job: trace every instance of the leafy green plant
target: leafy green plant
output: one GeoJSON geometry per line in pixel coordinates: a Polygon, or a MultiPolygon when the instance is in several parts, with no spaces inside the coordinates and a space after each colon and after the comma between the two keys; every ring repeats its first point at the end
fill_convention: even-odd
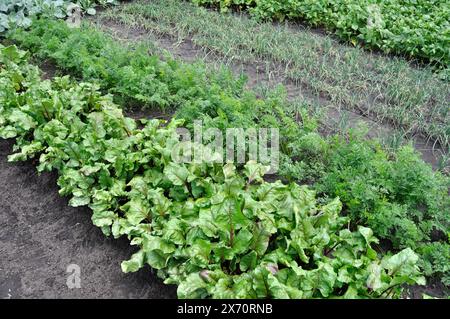
{"type": "Polygon", "coordinates": [[[8,29],[12,26],[23,27],[29,27],[31,24],[31,16],[39,14],[50,17],[51,16],[61,18],[65,16],[64,9],[64,1],[60,0],[5,0],[0,5],[0,33],[8,29]]]}
{"type": "Polygon", "coordinates": [[[167,284],[178,284],[178,295],[182,298],[311,298],[384,298],[401,296],[402,284],[425,284],[417,266],[418,256],[409,248],[394,255],[379,256],[371,246],[378,241],[369,228],[347,229],[348,218],[340,216],[341,204],[337,198],[326,204],[318,204],[313,191],[297,184],[267,183],[262,178],[268,168],[252,161],[247,163],[241,175],[232,164],[177,163],[172,160],[172,150],[179,142],[176,130],[183,120],[174,120],[164,127],[159,120],[141,120],[139,125],[135,120],[125,117],[109,96],[102,96],[95,85],[88,83],[75,84],[67,77],[41,81],[38,69],[26,63],[26,53],[13,46],[0,48],[0,137],[17,139],[10,161],[18,161],[39,156],[38,172],[56,170],[59,174],[60,193],[71,197],[70,206],[88,206],[93,210],[92,221],[107,235],[124,236],[141,249],[121,265],[125,272],[136,271],[147,264],[155,268],[167,284]]]}
{"type": "Polygon", "coordinates": [[[332,196],[339,196],[345,204],[347,214],[351,215],[353,221],[367,225],[372,228],[377,236],[390,240],[395,248],[410,247],[419,252],[423,252],[423,264],[427,270],[427,274],[435,273],[439,276],[448,277],[450,273],[446,262],[438,261],[435,256],[439,255],[448,261],[448,254],[443,251],[450,251],[447,235],[450,223],[450,198],[447,193],[450,186],[449,178],[433,172],[431,168],[423,162],[410,146],[401,147],[395,154],[389,154],[382,150],[379,144],[366,142],[356,136],[351,136],[349,142],[344,142],[340,139],[335,139],[335,145],[331,144],[330,156],[327,162],[327,172],[316,182],[316,188],[319,192],[332,196]],[[392,155],[393,159],[389,160],[392,155]]]}
{"type": "Polygon", "coordinates": [[[90,15],[94,15],[96,14],[96,10],[95,8],[97,5],[104,6],[111,4],[116,4],[116,0],[77,0],[76,4],[79,6],[82,12],[86,12],[86,14],[90,15]]]}
{"type": "Polygon", "coordinates": [[[446,1],[432,0],[410,0],[406,1],[392,0],[319,0],[244,0],[191,0],[195,4],[219,6],[223,12],[231,7],[248,8],[251,14],[258,19],[298,19],[303,20],[315,26],[319,25],[324,26],[336,32],[338,36],[353,43],[363,42],[366,46],[382,50],[388,53],[392,52],[424,59],[438,64],[447,69],[450,62],[450,53],[448,49],[449,35],[450,8],[446,1]]]}
{"type": "MultiPolygon", "coordinates": [[[[275,24],[268,22],[258,22],[244,15],[222,14],[178,0],[139,0],[125,5],[112,7],[99,15],[95,20],[107,30],[115,29],[114,25],[122,25],[124,30],[143,29],[148,33],[145,38],[168,36],[179,41],[187,40],[207,51],[206,59],[210,65],[219,63],[207,58],[212,53],[219,58],[220,63],[252,63],[256,60],[265,62],[282,77],[286,76],[291,81],[302,84],[309,93],[300,99],[313,103],[309,108],[329,114],[320,120],[324,126],[333,125],[335,115],[330,114],[327,105],[331,104],[342,113],[347,114],[346,110],[362,114],[377,122],[388,123],[399,133],[389,137],[392,141],[403,142],[405,136],[422,136],[432,142],[438,141],[442,149],[447,149],[450,144],[450,110],[448,103],[450,92],[450,84],[440,80],[431,66],[417,67],[398,57],[376,54],[366,51],[362,48],[349,46],[344,43],[338,43],[327,35],[319,35],[313,30],[301,28],[291,28],[289,24],[275,24]]],[[[294,86],[288,86],[289,97],[299,90],[294,86]]],[[[346,129],[345,121],[341,121],[337,129],[341,131],[346,129]]],[[[270,81],[271,76],[266,70],[261,76],[270,81]]],[[[446,162],[443,154],[440,169],[444,170],[446,162]]],[[[248,86],[254,86],[255,81],[251,81],[248,86]]],[[[385,147],[397,147],[393,144],[385,147]]]]}
{"type": "Polygon", "coordinates": [[[146,47],[125,48],[104,34],[87,27],[71,31],[63,22],[42,20],[35,22],[29,31],[16,30],[8,36],[43,59],[51,58],[63,69],[83,79],[98,83],[103,91],[113,93],[116,101],[122,104],[176,110],[176,117],[184,119],[187,127],[192,128],[193,121],[201,119],[205,128],[214,127],[221,129],[237,127],[270,127],[279,128],[281,153],[280,174],[285,181],[311,184],[320,194],[323,202],[328,198],[340,197],[343,207],[343,213],[349,216],[353,227],[370,225],[377,237],[391,241],[395,251],[408,247],[419,252],[424,251],[420,264],[427,269],[427,274],[443,278],[448,277],[448,269],[435,257],[449,245],[447,236],[434,238],[433,233],[443,234],[448,232],[449,201],[448,192],[449,179],[434,171],[409,147],[403,147],[397,152],[386,152],[377,141],[369,141],[355,134],[322,138],[317,131],[317,121],[306,112],[307,105],[295,109],[287,103],[282,88],[274,91],[263,99],[258,99],[253,92],[244,90],[244,79],[234,79],[229,71],[211,73],[198,64],[190,65],[171,60],[161,61],[158,57],[149,55],[146,47]],[[438,242],[445,248],[434,253],[425,252],[427,245],[438,242]]]}
{"type": "Polygon", "coordinates": [[[80,11],[92,15],[96,14],[95,8],[97,4],[103,6],[116,3],[115,0],[44,0],[3,0],[0,4],[0,33],[4,32],[12,27],[21,27],[26,28],[31,25],[33,17],[38,16],[50,18],[57,18],[61,19],[67,17],[67,9],[69,5],[75,5],[80,7],[82,11],[80,11]]]}

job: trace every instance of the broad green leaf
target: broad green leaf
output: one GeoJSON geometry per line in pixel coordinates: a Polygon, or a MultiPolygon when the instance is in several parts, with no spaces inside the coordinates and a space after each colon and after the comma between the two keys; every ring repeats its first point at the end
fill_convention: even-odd
{"type": "Polygon", "coordinates": [[[127,203],[120,208],[125,212],[125,215],[128,221],[133,225],[137,225],[149,216],[150,210],[148,207],[146,202],[140,198],[135,196],[132,200],[127,203]]]}
{"type": "Polygon", "coordinates": [[[143,267],[145,260],[145,254],[143,250],[141,250],[134,254],[133,254],[130,260],[122,262],[121,267],[123,272],[127,273],[131,272],[135,272],[139,270],[139,269],[143,267]]]}
{"type": "Polygon", "coordinates": [[[181,282],[180,283],[177,289],[178,298],[183,299],[193,299],[204,298],[208,296],[207,286],[208,286],[206,282],[202,280],[198,273],[194,273],[189,275],[186,279],[181,282]]]}
{"type": "Polygon", "coordinates": [[[237,234],[234,240],[233,245],[233,249],[236,254],[239,254],[243,253],[248,250],[249,247],[253,237],[253,233],[246,229],[241,229],[237,234]]]}
{"type": "Polygon", "coordinates": [[[102,211],[98,212],[95,212],[92,216],[92,220],[93,224],[99,227],[110,226],[112,225],[114,221],[117,217],[115,213],[111,211],[102,211]]]}
{"type": "Polygon", "coordinates": [[[190,174],[188,170],[184,165],[180,164],[170,163],[169,165],[165,167],[164,172],[165,176],[175,185],[179,186],[183,186],[187,180],[190,174]]]}
{"type": "Polygon", "coordinates": [[[240,269],[243,273],[244,272],[248,270],[251,270],[255,268],[257,264],[257,253],[253,250],[247,254],[240,259],[240,269]]]}
{"type": "Polygon", "coordinates": [[[76,207],[85,206],[89,204],[91,200],[90,198],[86,196],[81,196],[83,197],[74,197],[69,201],[69,205],[73,207],[76,207]]]}
{"type": "Polygon", "coordinates": [[[249,182],[251,182],[255,181],[261,183],[265,182],[264,181],[262,177],[270,170],[270,166],[265,166],[260,164],[255,161],[250,161],[245,165],[245,169],[244,172],[249,182]]]}
{"type": "Polygon", "coordinates": [[[382,268],[378,263],[374,262],[373,262],[368,266],[367,271],[369,274],[366,284],[368,288],[375,291],[381,288],[382,286],[381,276],[382,274],[382,268]]]}

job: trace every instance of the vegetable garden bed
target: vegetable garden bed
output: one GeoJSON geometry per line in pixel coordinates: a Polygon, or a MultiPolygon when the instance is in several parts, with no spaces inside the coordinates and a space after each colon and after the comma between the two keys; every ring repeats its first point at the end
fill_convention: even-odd
{"type": "MultiPolygon", "coordinates": [[[[386,152],[378,142],[366,140],[354,132],[324,138],[317,132],[317,119],[308,113],[308,104],[294,107],[287,103],[283,91],[275,90],[260,98],[244,88],[245,80],[234,78],[230,71],[211,72],[203,66],[150,56],[146,46],[125,47],[88,25],[72,30],[63,22],[42,19],[34,21],[29,29],[12,29],[6,37],[30,52],[35,60],[52,60],[62,71],[77,77],[78,83],[66,77],[40,81],[40,71],[28,63],[27,54],[13,46],[2,46],[0,58],[0,135],[4,138],[17,138],[10,161],[22,161],[34,158],[39,172],[56,170],[61,195],[69,196],[71,206],[90,206],[93,222],[108,236],[127,238],[140,250],[121,265],[124,272],[135,272],[148,263],[166,283],[178,285],[178,297],[253,298],[370,298],[401,297],[404,284],[426,284],[423,274],[448,284],[448,232],[450,200],[448,195],[449,179],[426,165],[408,145],[394,152],[386,152]],[[267,167],[252,161],[245,165],[196,163],[182,164],[172,161],[171,152],[179,141],[175,129],[184,124],[189,130],[196,119],[202,119],[206,128],[275,127],[281,131],[281,151],[280,182],[266,182],[263,178],[267,167]],[[144,107],[154,111],[167,110],[176,114],[170,122],[126,117],[122,109],[133,107],[144,107]],[[376,236],[384,240],[381,246],[376,236]]],[[[199,150],[205,146],[192,145],[199,150]]]]}
{"type": "Polygon", "coordinates": [[[57,170],[60,194],[71,196],[70,205],[75,207],[88,205],[93,210],[92,221],[106,234],[117,238],[125,236],[141,249],[121,265],[124,272],[135,272],[147,263],[158,271],[159,276],[166,279],[165,283],[178,285],[178,296],[184,298],[214,297],[219,298],[308,298],[342,296],[347,298],[398,296],[403,283],[425,283],[418,270],[418,256],[409,248],[380,260],[370,244],[378,242],[369,228],[359,226],[355,233],[345,228],[349,218],[339,217],[341,203],[337,198],[325,205],[317,204],[313,191],[295,184],[265,183],[262,178],[267,168],[255,162],[248,162],[241,176],[232,164],[178,164],[172,161],[171,150],[179,141],[175,129],[183,122],[173,121],[164,128],[158,120],[140,120],[144,127],[139,129],[135,121],[124,116],[108,97],[99,95],[95,86],[88,83],[72,84],[67,77],[41,82],[38,70],[24,61],[25,53],[11,46],[1,48],[2,78],[2,120],[1,137],[16,138],[15,153],[8,157],[10,161],[26,160],[40,154],[38,172],[57,170]]]}

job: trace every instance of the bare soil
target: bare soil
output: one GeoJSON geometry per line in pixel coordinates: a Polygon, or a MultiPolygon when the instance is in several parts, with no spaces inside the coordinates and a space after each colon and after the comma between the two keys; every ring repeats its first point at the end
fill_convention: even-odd
{"type": "Polygon", "coordinates": [[[129,246],[129,241],[125,238],[117,240],[105,237],[99,229],[93,225],[90,219],[91,211],[87,208],[73,208],[68,206],[68,200],[58,195],[57,177],[56,173],[46,173],[39,176],[32,161],[21,163],[7,163],[7,157],[12,151],[13,140],[0,140],[0,298],[176,298],[176,288],[162,283],[148,266],[137,273],[123,274],[119,263],[129,258],[136,248],[129,246]],[[71,263],[80,266],[81,288],[69,289],[67,285],[68,274],[66,269],[71,263]]]}

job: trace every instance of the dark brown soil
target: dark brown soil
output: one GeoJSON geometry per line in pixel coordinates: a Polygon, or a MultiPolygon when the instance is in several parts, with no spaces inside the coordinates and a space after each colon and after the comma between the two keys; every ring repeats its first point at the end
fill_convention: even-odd
{"type": "Polygon", "coordinates": [[[448,298],[449,294],[449,288],[444,286],[440,280],[434,279],[427,279],[427,286],[418,286],[418,285],[411,287],[409,291],[405,293],[406,297],[413,299],[422,299],[424,294],[436,298],[440,298],[444,299],[448,298]]]}
{"type": "Polygon", "coordinates": [[[58,74],[58,70],[54,63],[52,61],[48,60],[44,61],[44,62],[39,64],[40,70],[42,71],[42,75],[41,76],[43,80],[51,79],[57,75],[58,74]]]}
{"type": "Polygon", "coordinates": [[[148,267],[136,273],[128,274],[121,273],[120,263],[129,258],[135,250],[126,238],[117,240],[106,238],[98,228],[92,225],[90,218],[90,210],[86,208],[69,208],[67,199],[59,197],[55,174],[46,173],[38,176],[35,166],[31,161],[23,163],[7,163],[7,156],[12,150],[13,141],[0,140],[0,298],[176,298],[176,287],[164,285],[148,267]],[[66,271],[69,264],[77,264],[80,268],[81,288],[69,289],[66,283],[69,275],[66,271]]]}

